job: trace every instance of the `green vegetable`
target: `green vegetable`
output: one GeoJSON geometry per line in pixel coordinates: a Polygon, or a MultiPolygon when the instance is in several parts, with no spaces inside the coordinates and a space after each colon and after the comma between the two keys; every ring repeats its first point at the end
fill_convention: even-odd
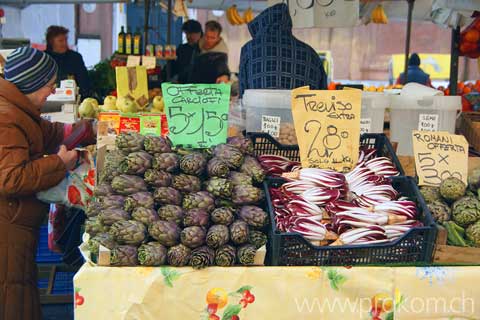
{"type": "Polygon", "coordinates": [[[463,237],[462,235],[462,231],[463,231],[463,235],[465,234],[465,230],[461,227],[457,225],[453,222],[449,221],[444,223],[444,225],[447,230],[447,243],[451,245],[465,247],[469,246],[468,245],[466,241],[463,237]]]}

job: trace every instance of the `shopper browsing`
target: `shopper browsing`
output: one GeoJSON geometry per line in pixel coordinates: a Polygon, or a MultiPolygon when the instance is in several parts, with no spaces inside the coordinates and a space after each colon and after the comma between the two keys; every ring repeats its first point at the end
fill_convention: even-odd
{"type": "Polygon", "coordinates": [[[177,49],[177,58],[173,66],[173,76],[176,76],[179,83],[187,83],[190,72],[196,57],[200,53],[199,42],[203,34],[202,27],[198,21],[194,20],[188,20],[182,25],[182,30],[185,34],[187,39],[187,43],[180,45],[177,49]]]}
{"type": "Polygon", "coordinates": [[[411,82],[413,82],[428,86],[432,86],[429,74],[425,73],[420,67],[421,61],[419,55],[416,53],[411,53],[408,63],[408,73],[407,77],[409,77],[405,83],[405,78],[404,73],[401,73],[396,82],[396,84],[405,84],[411,82]]]}

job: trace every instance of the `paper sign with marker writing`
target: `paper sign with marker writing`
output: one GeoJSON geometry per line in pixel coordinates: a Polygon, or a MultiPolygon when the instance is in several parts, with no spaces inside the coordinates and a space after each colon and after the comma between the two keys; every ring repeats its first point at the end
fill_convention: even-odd
{"type": "Polygon", "coordinates": [[[189,84],[183,85],[179,84],[163,83],[162,89],[169,129],[169,136],[173,144],[177,146],[200,148],[205,148],[226,142],[228,126],[228,117],[230,97],[230,85],[224,84],[189,84]]]}
{"type": "Polygon", "coordinates": [[[301,161],[303,167],[312,167],[336,170],[340,172],[347,172],[352,170],[357,163],[360,133],[361,90],[312,90],[301,88],[292,91],[292,111],[299,147],[301,161]]]}
{"type": "Polygon", "coordinates": [[[414,155],[416,170],[420,186],[439,186],[442,181],[450,177],[455,177],[467,183],[468,171],[468,143],[464,136],[451,134],[447,132],[412,131],[414,155]]]}

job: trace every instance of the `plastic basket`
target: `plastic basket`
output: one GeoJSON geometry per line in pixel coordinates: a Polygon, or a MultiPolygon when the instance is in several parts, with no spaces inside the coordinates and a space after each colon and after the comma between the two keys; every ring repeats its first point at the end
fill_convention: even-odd
{"type": "Polygon", "coordinates": [[[50,251],[48,247],[48,226],[43,224],[40,228],[40,235],[39,240],[36,257],[36,263],[62,263],[62,255],[54,252],[50,251]]]}
{"type": "Polygon", "coordinates": [[[423,227],[414,228],[400,238],[392,242],[384,244],[331,246],[316,246],[312,244],[297,233],[282,233],[276,227],[270,195],[268,191],[268,187],[277,187],[284,183],[284,179],[278,178],[267,179],[264,183],[268,209],[271,221],[269,249],[269,261],[271,265],[278,266],[331,266],[342,265],[346,266],[359,265],[411,264],[427,264],[432,261],[437,230],[432,217],[413,179],[409,177],[396,177],[392,179],[394,187],[402,196],[406,196],[416,202],[422,222],[425,223],[423,227]]]}
{"type": "MultiPolygon", "coordinates": [[[[298,145],[283,145],[278,142],[270,135],[266,133],[248,132],[245,135],[252,140],[254,147],[254,152],[256,156],[269,154],[272,155],[276,155],[285,157],[293,161],[300,161],[299,150],[298,145]]],[[[368,133],[370,134],[363,134],[360,139],[360,147],[375,148],[377,151],[377,156],[390,158],[402,177],[404,175],[404,171],[398,158],[391,144],[386,135],[382,134],[368,133]]]]}
{"type": "MultiPolygon", "coordinates": [[[[64,295],[73,294],[73,278],[75,274],[74,272],[56,272],[52,288],[50,294],[55,295],[64,295]]],[[[48,289],[49,278],[38,279],[38,289],[48,289]]]]}

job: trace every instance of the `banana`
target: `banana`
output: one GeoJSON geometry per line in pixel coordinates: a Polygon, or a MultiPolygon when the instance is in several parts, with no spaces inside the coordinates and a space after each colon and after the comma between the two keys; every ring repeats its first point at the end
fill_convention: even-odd
{"type": "Polygon", "coordinates": [[[244,13],[244,19],[245,23],[250,23],[253,19],[254,18],[253,15],[253,11],[251,7],[249,7],[244,13]]]}
{"type": "Polygon", "coordinates": [[[382,5],[380,4],[376,6],[372,12],[371,16],[371,20],[373,23],[382,24],[386,24],[388,23],[388,19],[386,15],[382,5]]]}
{"type": "Polygon", "coordinates": [[[236,24],[232,16],[232,9],[234,8],[230,7],[226,10],[226,15],[228,22],[232,25],[236,25],[236,24]]]}
{"type": "Polygon", "coordinates": [[[240,25],[244,23],[244,21],[243,19],[238,12],[237,7],[238,6],[234,5],[232,7],[231,13],[232,11],[232,16],[237,25],[240,25]]]}

